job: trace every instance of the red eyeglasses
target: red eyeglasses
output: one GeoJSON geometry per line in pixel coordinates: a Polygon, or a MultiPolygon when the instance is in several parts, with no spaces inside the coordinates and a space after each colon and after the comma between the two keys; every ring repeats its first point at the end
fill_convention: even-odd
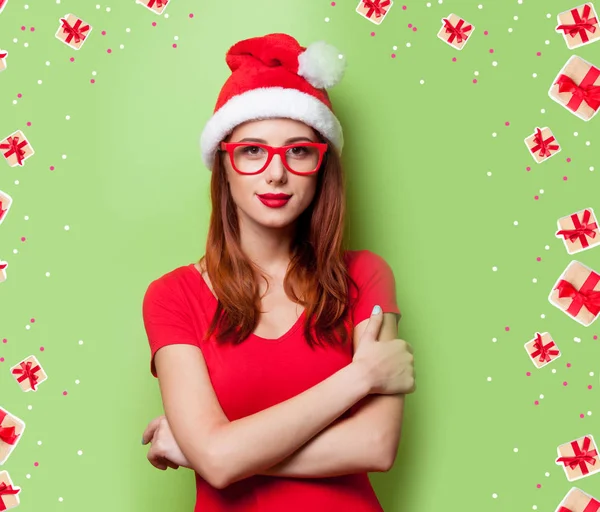
{"type": "Polygon", "coordinates": [[[239,174],[250,175],[262,173],[270,163],[274,155],[278,154],[287,170],[298,175],[310,175],[318,172],[328,147],[328,143],[310,142],[303,142],[277,147],[255,142],[235,142],[231,143],[221,142],[220,150],[228,152],[232,166],[239,174]]]}

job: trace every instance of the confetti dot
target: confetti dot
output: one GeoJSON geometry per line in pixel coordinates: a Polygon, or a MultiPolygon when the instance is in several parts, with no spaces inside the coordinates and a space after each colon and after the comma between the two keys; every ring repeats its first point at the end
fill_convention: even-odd
{"type": "Polygon", "coordinates": [[[537,76],[537,73],[533,73],[532,76],[534,78],[538,77],[537,76]]]}
{"type": "Polygon", "coordinates": [[[571,367],[571,363],[567,363],[566,365],[568,369],[569,368],[571,367]]]}
{"type": "Polygon", "coordinates": [[[535,406],[539,405],[539,401],[537,399],[534,403],[534,405],[537,405],[535,406]]]}
{"type": "Polygon", "coordinates": [[[515,447],[513,450],[516,454],[518,452],[518,448],[515,447]]]}
{"type": "Polygon", "coordinates": [[[544,395],[542,394],[540,394],[539,398],[542,399],[544,399],[544,395]]]}
{"type": "Polygon", "coordinates": [[[593,371],[589,373],[589,376],[594,376],[594,372],[593,371]]]}
{"type": "Polygon", "coordinates": [[[512,27],[511,29],[510,27],[508,30],[509,33],[512,33],[513,31],[512,27]]]}
{"type": "Polygon", "coordinates": [[[536,486],[538,489],[541,488],[541,484],[537,484],[536,486]]]}
{"type": "Polygon", "coordinates": [[[494,499],[498,497],[499,496],[495,493],[493,493],[492,496],[494,499]]]}
{"type": "Polygon", "coordinates": [[[497,342],[497,338],[493,337],[495,338],[492,338],[492,342],[495,342],[493,343],[497,342]]]}
{"type": "Polygon", "coordinates": [[[154,27],[158,25],[157,24],[156,22],[152,22],[152,26],[154,27]]]}
{"type": "Polygon", "coordinates": [[[486,36],[490,33],[487,31],[488,30],[484,31],[484,35],[486,35],[486,36]]]}
{"type": "Polygon", "coordinates": [[[499,64],[495,61],[493,61],[492,64],[494,67],[498,65],[499,64]]]}
{"type": "Polygon", "coordinates": [[[452,62],[456,62],[457,60],[456,56],[455,58],[454,56],[452,59],[452,62]]]}
{"type": "Polygon", "coordinates": [[[545,109],[541,109],[540,112],[543,114],[546,112],[545,109]]]}
{"type": "Polygon", "coordinates": [[[396,54],[392,53],[391,56],[391,58],[396,58],[396,54]]]}
{"type": "Polygon", "coordinates": [[[580,416],[580,418],[584,418],[584,414],[582,413],[578,416],[580,416]]]}
{"type": "Polygon", "coordinates": [[[526,171],[528,171],[528,173],[531,169],[532,168],[528,166],[527,168],[526,166],[526,171]]]}
{"type": "Polygon", "coordinates": [[[506,332],[510,331],[510,327],[508,326],[506,326],[505,329],[505,331],[508,331],[506,332]]]}
{"type": "Polygon", "coordinates": [[[175,42],[172,46],[173,48],[177,48],[177,44],[175,42]]]}
{"type": "Polygon", "coordinates": [[[106,35],[106,31],[103,30],[101,33],[104,37],[106,35]]]}
{"type": "Polygon", "coordinates": [[[541,257],[537,257],[536,260],[536,261],[540,262],[538,261],[541,261],[541,257]]]}
{"type": "Polygon", "coordinates": [[[567,176],[563,176],[563,181],[567,181],[568,180],[567,176]]]}
{"type": "Polygon", "coordinates": [[[107,49],[107,53],[110,53],[108,54],[112,53],[112,51],[109,47],[109,49],[107,49]]]}
{"type": "Polygon", "coordinates": [[[489,53],[493,54],[494,53],[494,49],[489,49],[489,53]]]}
{"type": "Polygon", "coordinates": [[[514,221],[513,225],[514,224],[516,227],[518,225],[518,221],[514,221]]]}
{"type": "MultiPolygon", "coordinates": [[[[194,14],[192,13],[190,13],[189,16],[190,19],[194,17],[194,14]]],[[[335,2],[332,2],[332,5],[335,5],[335,2]]]]}
{"type": "Polygon", "coordinates": [[[326,17],[324,20],[325,22],[329,22],[330,20],[330,18],[326,17]]]}
{"type": "Polygon", "coordinates": [[[82,450],[78,450],[77,453],[80,457],[83,453],[83,452],[82,450]]]}
{"type": "Polygon", "coordinates": [[[532,281],[533,283],[537,283],[537,279],[535,278],[533,278],[532,281]]]}
{"type": "Polygon", "coordinates": [[[492,381],[492,377],[487,377],[487,381],[489,382],[492,381]]]}
{"type": "Polygon", "coordinates": [[[63,391],[62,395],[63,393],[63,396],[66,396],[68,394],[67,391],[63,391]]]}
{"type": "Polygon", "coordinates": [[[371,36],[375,36],[375,32],[371,32],[370,34],[371,36]]]}
{"type": "Polygon", "coordinates": [[[34,462],[34,466],[37,467],[39,466],[39,463],[38,462],[34,462]]]}
{"type": "Polygon", "coordinates": [[[506,123],[505,121],[505,126],[509,126],[510,124],[511,123],[507,121],[506,123]]]}
{"type": "Polygon", "coordinates": [[[492,269],[495,273],[497,271],[497,267],[495,265],[493,268],[492,266],[492,269]]]}
{"type": "Polygon", "coordinates": [[[567,158],[566,160],[568,164],[569,163],[571,162],[571,158],[567,158]]]}
{"type": "Polygon", "coordinates": [[[563,386],[567,386],[568,385],[567,381],[564,381],[563,384],[563,386]]]}
{"type": "Polygon", "coordinates": [[[592,390],[590,389],[592,389],[592,385],[588,385],[587,388],[588,389],[592,390]]]}
{"type": "Polygon", "coordinates": [[[516,22],[518,20],[518,16],[514,16],[513,18],[516,22]]]}
{"type": "Polygon", "coordinates": [[[531,376],[531,372],[527,371],[526,374],[526,376],[529,376],[527,377],[531,376]]]}
{"type": "Polygon", "coordinates": [[[477,79],[473,79],[472,83],[473,82],[475,85],[477,83],[477,79]]]}
{"type": "Polygon", "coordinates": [[[538,57],[541,56],[541,52],[538,51],[536,54],[538,57]]]}
{"type": "Polygon", "coordinates": [[[493,134],[492,132],[492,137],[496,137],[497,135],[497,134],[495,131],[493,134]]]}

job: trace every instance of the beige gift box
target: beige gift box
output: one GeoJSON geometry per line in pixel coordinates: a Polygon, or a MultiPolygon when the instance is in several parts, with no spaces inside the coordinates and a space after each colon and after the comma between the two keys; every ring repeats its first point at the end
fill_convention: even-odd
{"type": "Polygon", "coordinates": [[[19,494],[21,490],[19,487],[15,487],[7,471],[0,471],[0,502],[3,506],[5,511],[20,505],[19,494]]]}
{"type": "Polygon", "coordinates": [[[536,162],[540,163],[559,153],[562,149],[556,140],[551,130],[547,127],[542,128],[536,127],[535,132],[523,140],[528,148],[530,153],[536,162]]]}
{"type": "Polygon", "coordinates": [[[25,161],[35,153],[31,145],[22,131],[18,130],[0,141],[0,152],[11,167],[23,166],[25,161]]]}
{"type": "Polygon", "coordinates": [[[563,35],[563,37],[569,49],[574,49],[594,42],[600,40],[600,28],[599,21],[592,3],[588,2],[579,6],[563,12],[557,15],[558,25],[555,30],[563,35]]]}
{"type": "Polygon", "coordinates": [[[6,193],[0,190],[0,224],[2,224],[7,215],[10,208],[12,204],[12,197],[6,193]]]}
{"type": "Polygon", "coordinates": [[[558,226],[559,230],[555,233],[555,236],[562,239],[569,254],[574,254],[592,248],[600,243],[600,232],[596,217],[592,208],[586,208],[586,209],[576,212],[568,216],[563,217],[558,220],[558,226]]]}
{"type": "Polygon", "coordinates": [[[10,368],[11,373],[20,386],[22,390],[26,392],[31,391],[37,391],[38,386],[47,379],[47,376],[36,357],[32,355],[10,368]]]}
{"type": "Polygon", "coordinates": [[[588,121],[597,114],[600,104],[600,69],[587,61],[573,54],[554,80],[548,94],[555,101],[583,120],[588,121]]]}
{"type": "Polygon", "coordinates": [[[147,8],[157,14],[161,15],[166,8],[170,0],[136,0],[136,3],[144,5],[147,8]]]}
{"type": "Polygon", "coordinates": [[[6,59],[8,55],[8,52],[0,48],[0,72],[5,70],[7,67],[7,61],[6,59]]]}
{"type": "Polygon", "coordinates": [[[559,457],[555,460],[555,464],[563,466],[566,476],[569,481],[574,481],[592,475],[600,470],[600,458],[597,451],[597,447],[593,438],[590,434],[559,446],[557,450],[559,457]]]}
{"type": "Polygon", "coordinates": [[[438,33],[438,38],[439,38],[451,46],[461,51],[474,31],[475,27],[458,16],[452,13],[448,17],[442,19],[443,26],[438,33]]]}
{"type": "Polygon", "coordinates": [[[361,0],[356,8],[356,12],[373,23],[378,25],[382,23],[393,5],[393,0],[361,0]]]}
{"type": "Polygon", "coordinates": [[[4,261],[0,260],[0,283],[4,282],[7,278],[6,269],[8,265],[8,263],[4,261]]]}
{"type": "Polygon", "coordinates": [[[555,512],[595,512],[600,510],[600,502],[590,495],[584,492],[576,487],[572,487],[565,497],[561,502],[555,512]]]}
{"type": "Polygon", "coordinates": [[[579,323],[585,326],[591,325],[598,317],[600,310],[600,274],[578,261],[572,260],[555,284],[549,296],[549,301],[579,323]]]}
{"type": "Polygon", "coordinates": [[[60,25],[55,35],[55,37],[63,42],[73,49],[78,50],[80,49],[88,38],[92,30],[91,26],[73,14],[69,13],[64,18],[60,18],[60,25]]]}
{"type": "Polygon", "coordinates": [[[4,409],[0,406],[0,465],[3,465],[8,459],[12,452],[16,447],[21,438],[25,428],[25,423],[21,420],[4,409]]]}
{"type": "Polygon", "coordinates": [[[525,349],[536,367],[540,368],[548,364],[561,356],[560,350],[558,348],[555,344],[551,336],[548,332],[540,333],[536,333],[536,337],[524,344],[525,349]]]}

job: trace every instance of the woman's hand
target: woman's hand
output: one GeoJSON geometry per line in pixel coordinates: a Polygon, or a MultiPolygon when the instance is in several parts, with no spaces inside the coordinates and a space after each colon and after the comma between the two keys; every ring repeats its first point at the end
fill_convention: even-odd
{"type": "Polygon", "coordinates": [[[191,465],[180,449],[174,438],[167,420],[165,416],[161,415],[150,422],[143,433],[142,444],[152,443],[147,455],[149,462],[158,469],[165,470],[169,467],[177,470],[180,466],[192,469],[191,465]]]}

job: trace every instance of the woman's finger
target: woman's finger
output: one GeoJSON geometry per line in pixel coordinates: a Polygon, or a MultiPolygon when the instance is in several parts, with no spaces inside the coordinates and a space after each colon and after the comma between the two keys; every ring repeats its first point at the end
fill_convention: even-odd
{"type": "Polygon", "coordinates": [[[142,440],[142,444],[146,444],[152,440],[154,433],[158,427],[160,423],[162,416],[160,416],[150,421],[143,433],[142,440]]]}

